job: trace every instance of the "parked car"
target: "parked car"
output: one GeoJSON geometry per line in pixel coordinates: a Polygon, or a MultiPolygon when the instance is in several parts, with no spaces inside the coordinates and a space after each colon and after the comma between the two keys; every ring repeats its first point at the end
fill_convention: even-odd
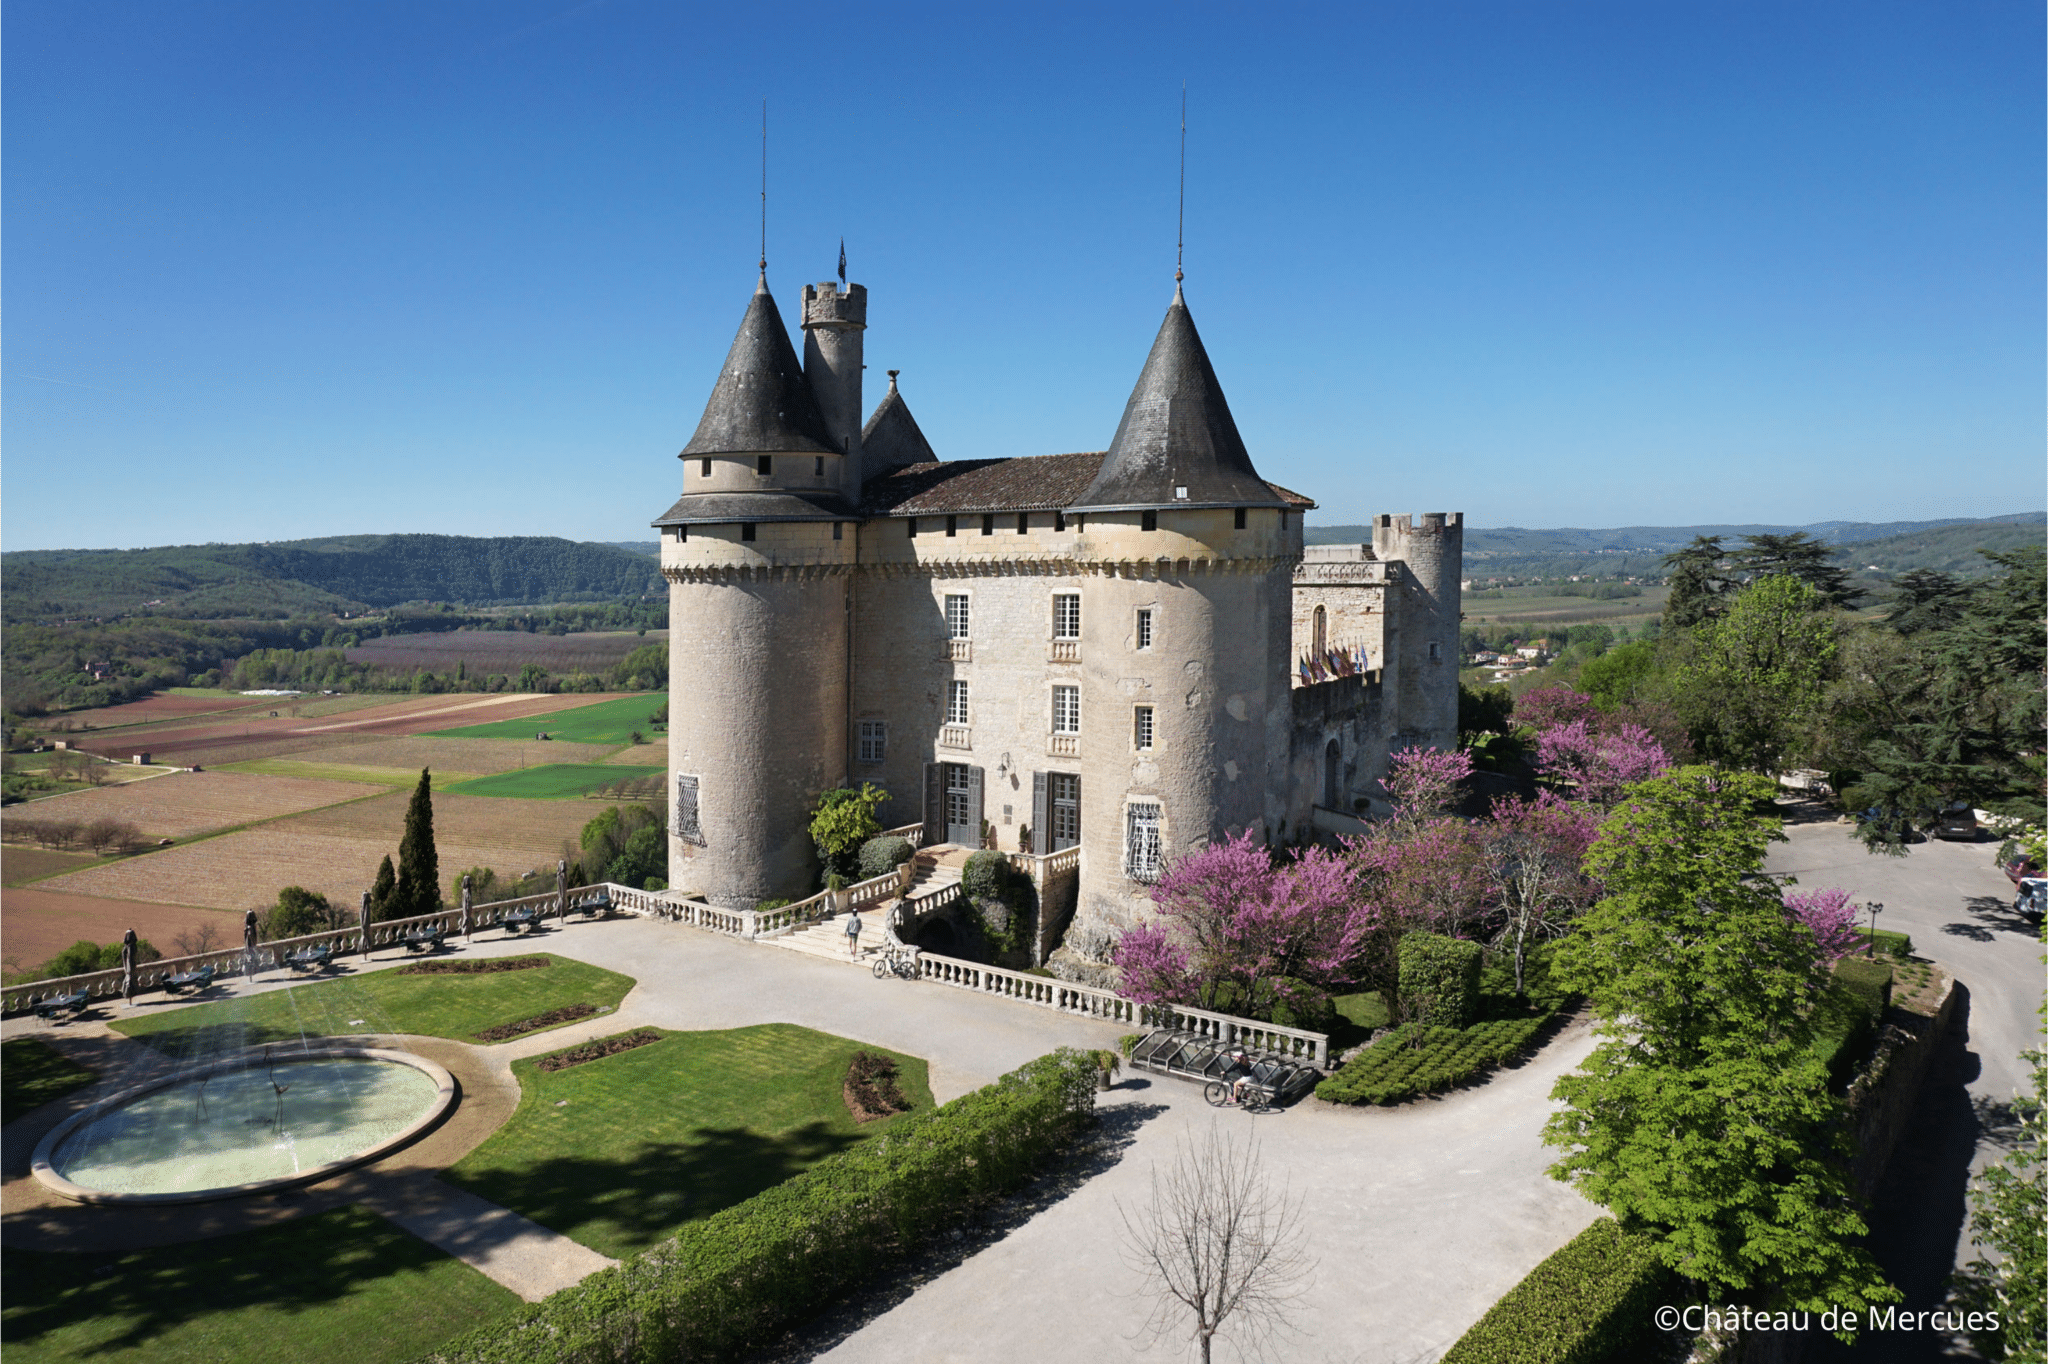
{"type": "Polygon", "coordinates": [[[2000,868],[2017,887],[2026,879],[2041,876],[2041,869],[2033,858],[2024,853],[2019,853],[2013,856],[2000,861],[2000,868]]]}
{"type": "Polygon", "coordinates": [[[2027,877],[2018,882],[2019,893],[2014,902],[2014,911],[2039,924],[2048,912],[2048,879],[2037,877],[2027,877]]]}
{"type": "Polygon", "coordinates": [[[1968,802],[1952,802],[1941,810],[1935,817],[1929,831],[1934,837],[1954,841],[1976,841],[1981,835],[1974,810],[1968,802]]]}

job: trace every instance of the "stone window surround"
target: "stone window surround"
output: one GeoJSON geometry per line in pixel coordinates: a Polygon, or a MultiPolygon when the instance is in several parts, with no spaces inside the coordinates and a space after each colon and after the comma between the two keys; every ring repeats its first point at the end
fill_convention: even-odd
{"type": "Polygon", "coordinates": [[[948,640],[971,639],[973,594],[970,590],[947,590],[942,594],[942,613],[946,623],[948,640]],[[957,620],[955,606],[958,602],[957,620]]]}
{"type": "Polygon", "coordinates": [[[1073,590],[1059,590],[1051,593],[1052,639],[1059,641],[1078,641],[1081,637],[1081,592],[1073,590]],[[1072,606],[1066,605],[1071,600],[1072,606]]]}
{"type": "Polygon", "coordinates": [[[1155,707],[1150,704],[1133,706],[1133,749],[1137,752],[1156,752],[1156,728],[1155,707]]]}
{"type": "Polygon", "coordinates": [[[1051,684],[1048,697],[1051,733],[1055,735],[1077,735],[1081,734],[1080,721],[1081,704],[1079,684],[1062,682],[1051,684]]]}
{"type": "Polygon", "coordinates": [[[955,678],[948,680],[945,723],[949,725],[969,725],[969,689],[967,680],[955,678]]]}
{"type": "Polygon", "coordinates": [[[1158,641],[1158,609],[1155,603],[1136,608],[1134,619],[1134,649],[1144,651],[1153,649],[1158,641]]]}
{"type": "Polygon", "coordinates": [[[886,762],[887,748],[887,721],[875,719],[862,719],[857,722],[857,745],[858,761],[870,764],[880,764],[886,762]]]}
{"type": "Polygon", "coordinates": [[[1163,853],[1168,826],[1162,801],[1156,797],[1127,795],[1123,803],[1122,820],[1123,829],[1120,868],[1126,878],[1143,883],[1155,882],[1163,868],[1163,853]],[[1140,818],[1145,811],[1151,812],[1152,847],[1143,850],[1151,854],[1150,866],[1142,865],[1134,855],[1139,853],[1140,818]]]}

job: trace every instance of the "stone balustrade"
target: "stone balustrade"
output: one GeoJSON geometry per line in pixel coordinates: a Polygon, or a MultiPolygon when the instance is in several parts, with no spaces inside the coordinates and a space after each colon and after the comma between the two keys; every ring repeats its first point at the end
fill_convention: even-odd
{"type": "Polygon", "coordinates": [[[1240,1043],[1249,1048],[1304,1062],[1319,1069],[1327,1069],[1328,1039],[1326,1035],[1175,1004],[1147,1005],[1144,1021],[1151,1026],[1183,1029],[1227,1043],[1240,1043]]]}
{"type": "Polygon", "coordinates": [[[917,960],[921,979],[1011,999],[1067,1013],[1135,1026],[1141,1025],[1141,1006],[1110,991],[1052,978],[920,952],[917,960]]]}

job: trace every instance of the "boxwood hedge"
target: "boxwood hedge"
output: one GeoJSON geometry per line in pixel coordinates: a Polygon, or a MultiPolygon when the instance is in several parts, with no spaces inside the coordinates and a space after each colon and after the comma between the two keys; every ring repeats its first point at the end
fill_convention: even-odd
{"type": "Polygon", "coordinates": [[[1654,1313],[1675,1287],[1671,1272],[1656,1259],[1647,1238],[1625,1232],[1614,1219],[1602,1217],[1535,1268],[1508,1292],[1442,1357],[1441,1364],[1620,1364],[1643,1357],[1655,1333],[1654,1313]]]}
{"type": "Polygon", "coordinates": [[[1552,1015],[1537,1013],[1523,1017],[1491,1020],[1464,1029],[1409,1023],[1387,1032],[1315,1089],[1318,1096],[1331,1102],[1388,1105],[1452,1085],[1508,1061],[1526,1048],[1552,1015]]]}
{"type": "Polygon", "coordinates": [[[1019,1188],[1093,1112],[1097,1062],[1088,1054],[1064,1047],[934,1111],[900,1120],[894,1130],[829,1157],[774,1188],[686,1227],[672,1239],[444,1347],[429,1358],[439,1364],[652,1364],[656,1361],[732,1359],[769,1343],[783,1330],[869,1279],[896,1256],[967,1220],[981,1204],[1019,1188]]]}
{"type": "Polygon", "coordinates": [[[1479,1001],[1483,950],[1478,943],[1422,932],[1409,932],[1401,938],[1398,949],[1399,990],[1405,1004],[1422,1010],[1422,1016],[1428,1023],[1458,1028],[1470,1024],[1476,1016],[1479,1001]]]}

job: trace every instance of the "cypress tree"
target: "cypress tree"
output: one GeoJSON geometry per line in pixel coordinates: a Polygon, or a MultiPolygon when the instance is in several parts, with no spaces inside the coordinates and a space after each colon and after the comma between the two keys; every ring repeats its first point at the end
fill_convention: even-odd
{"type": "Polygon", "coordinates": [[[382,859],[374,880],[371,892],[371,920],[379,921],[393,916],[393,900],[395,892],[396,880],[391,857],[387,854],[382,859]]]}
{"type": "Polygon", "coordinates": [[[401,844],[392,906],[382,917],[403,918],[424,915],[438,911],[442,904],[439,882],[438,857],[434,840],[429,770],[424,767],[407,809],[401,844]]]}

